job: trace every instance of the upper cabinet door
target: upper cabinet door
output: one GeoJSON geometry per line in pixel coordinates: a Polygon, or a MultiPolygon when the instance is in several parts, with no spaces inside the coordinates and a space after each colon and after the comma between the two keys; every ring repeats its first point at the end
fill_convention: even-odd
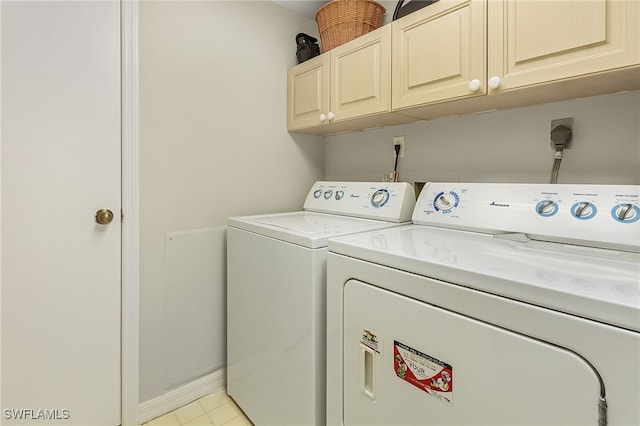
{"type": "Polygon", "coordinates": [[[464,97],[482,95],[486,93],[486,49],[485,25],[486,21],[486,2],[482,0],[442,0],[392,23],[392,70],[393,110],[400,109],[417,105],[443,101],[464,97]]]}
{"type": "Polygon", "coordinates": [[[352,42],[342,45],[331,50],[331,111],[335,116],[334,121],[390,111],[391,43],[391,27],[387,25],[374,31],[361,36],[352,42]]]}
{"type": "Polygon", "coordinates": [[[288,73],[288,129],[290,130],[320,125],[323,123],[322,116],[327,114],[329,107],[329,55],[320,55],[290,69],[288,73]]]}
{"type": "Polygon", "coordinates": [[[501,79],[498,91],[634,65],[640,62],[639,28],[640,16],[639,1],[601,0],[567,0],[557,1],[505,0],[488,2],[489,78],[495,76],[501,79]]]}

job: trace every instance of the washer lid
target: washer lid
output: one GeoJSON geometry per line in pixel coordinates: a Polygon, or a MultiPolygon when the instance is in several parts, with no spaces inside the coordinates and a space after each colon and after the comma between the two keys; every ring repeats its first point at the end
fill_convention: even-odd
{"type": "Polygon", "coordinates": [[[232,217],[227,222],[231,226],[281,240],[311,248],[327,247],[328,238],[342,235],[391,227],[396,227],[401,224],[390,222],[313,212],[302,211],[279,214],[232,217]]]}
{"type": "Polygon", "coordinates": [[[329,251],[478,290],[625,328],[640,331],[640,255],[636,253],[539,241],[520,242],[498,238],[488,234],[415,225],[331,239],[329,243],[329,251]]]}

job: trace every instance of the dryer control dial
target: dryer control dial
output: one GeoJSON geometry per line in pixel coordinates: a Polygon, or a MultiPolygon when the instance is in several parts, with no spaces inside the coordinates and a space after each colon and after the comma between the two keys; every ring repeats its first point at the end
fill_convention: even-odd
{"type": "Polygon", "coordinates": [[[548,199],[541,201],[537,204],[536,209],[537,213],[543,217],[547,217],[555,215],[558,211],[559,208],[557,203],[555,201],[548,199]]]}
{"type": "Polygon", "coordinates": [[[581,201],[574,204],[571,208],[571,215],[576,218],[582,220],[587,220],[592,218],[596,215],[597,211],[595,204],[585,201],[581,201]]]}
{"type": "Polygon", "coordinates": [[[376,208],[379,208],[385,205],[389,199],[389,193],[387,189],[378,189],[372,194],[371,199],[371,205],[376,208]]]}
{"type": "Polygon", "coordinates": [[[624,204],[619,204],[614,207],[611,212],[612,216],[617,222],[626,223],[632,223],[638,221],[640,218],[640,208],[636,205],[629,203],[622,203],[624,204]]]}

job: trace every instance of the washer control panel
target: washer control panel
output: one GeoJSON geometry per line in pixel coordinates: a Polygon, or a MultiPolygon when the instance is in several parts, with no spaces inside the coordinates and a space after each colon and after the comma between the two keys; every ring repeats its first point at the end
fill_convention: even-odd
{"type": "Polygon", "coordinates": [[[392,183],[360,182],[334,182],[318,181],[312,187],[304,203],[304,210],[366,218],[397,222],[410,222],[415,205],[415,193],[412,185],[404,182],[392,183]]]}
{"type": "Polygon", "coordinates": [[[640,251],[640,185],[582,185],[560,184],[496,184],[474,183],[427,183],[420,194],[412,219],[417,224],[462,229],[491,233],[521,233],[552,241],[563,241],[597,247],[604,247],[635,251],[640,251]]]}

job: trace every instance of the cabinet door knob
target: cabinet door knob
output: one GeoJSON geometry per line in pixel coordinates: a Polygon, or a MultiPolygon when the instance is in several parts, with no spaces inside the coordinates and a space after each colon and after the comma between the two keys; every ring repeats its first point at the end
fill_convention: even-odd
{"type": "Polygon", "coordinates": [[[492,77],[491,77],[488,82],[488,86],[492,89],[496,89],[500,86],[501,82],[501,81],[500,77],[496,76],[492,77]]]}
{"type": "Polygon", "coordinates": [[[328,112],[327,116],[328,120],[332,120],[335,116],[332,112],[328,112]]]}
{"type": "Polygon", "coordinates": [[[324,122],[327,118],[323,112],[322,115],[321,113],[319,117],[320,121],[320,122],[324,122]]]}
{"type": "Polygon", "coordinates": [[[480,80],[476,79],[474,79],[469,82],[469,88],[472,92],[476,92],[480,89],[481,85],[481,84],[480,80]]]}

